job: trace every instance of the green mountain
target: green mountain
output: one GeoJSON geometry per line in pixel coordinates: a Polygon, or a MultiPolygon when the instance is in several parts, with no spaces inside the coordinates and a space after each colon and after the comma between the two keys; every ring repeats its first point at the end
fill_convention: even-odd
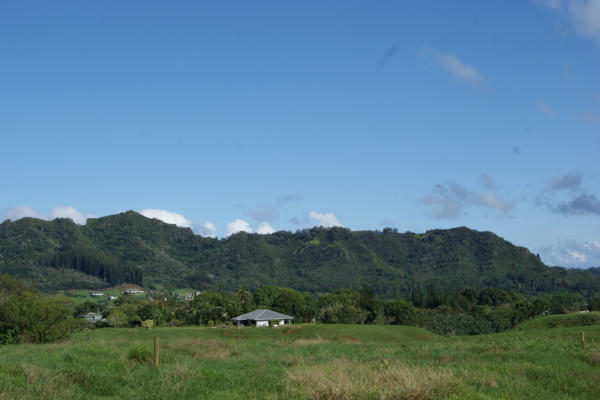
{"type": "Polygon", "coordinates": [[[179,287],[235,289],[239,285],[255,288],[268,284],[291,287],[303,291],[330,291],[341,287],[358,288],[369,284],[382,296],[406,294],[417,288],[424,290],[431,287],[449,292],[468,287],[479,289],[491,286],[533,295],[568,290],[587,294],[600,290],[600,279],[586,271],[547,266],[526,248],[516,246],[489,232],[479,232],[463,227],[445,230],[432,230],[423,234],[399,233],[391,229],[381,231],[353,231],[343,228],[314,228],[293,233],[283,231],[268,235],[240,233],[221,240],[195,235],[189,228],[180,228],[130,211],[125,213],[89,220],[86,225],[80,226],[67,219],[48,221],[30,218],[0,223],[0,272],[27,279],[44,291],[72,288],[96,288],[127,282],[146,286],[159,285],[179,287]]]}

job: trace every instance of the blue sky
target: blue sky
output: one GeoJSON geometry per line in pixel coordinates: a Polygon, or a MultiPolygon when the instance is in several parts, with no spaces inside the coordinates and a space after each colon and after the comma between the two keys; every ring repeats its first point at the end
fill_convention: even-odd
{"type": "Polygon", "coordinates": [[[239,230],[258,232],[301,229],[316,225],[342,225],[355,230],[395,227],[402,232],[461,226],[490,231],[540,254],[548,264],[575,267],[600,266],[600,0],[540,0],[536,1],[390,2],[245,2],[141,1],[3,2],[0,6],[0,182],[0,219],[69,217],[82,224],[88,216],[103,216],[130,209],[196,230],[197,234],[225,236],[239,230]]]}

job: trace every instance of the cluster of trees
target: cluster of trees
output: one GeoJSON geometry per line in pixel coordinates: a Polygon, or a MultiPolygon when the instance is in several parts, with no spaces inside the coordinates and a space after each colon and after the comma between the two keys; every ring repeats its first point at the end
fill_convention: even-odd
{"type": "MultiPolygon", "coordinates": [[[[137,326],[149,323],[160,326],[203,325],[231,324],[231,318],[258,308],[265,308],[294,316],[294,322],[315,322],[335,324],[399,324],[423,327],[439,334],[448,336],[480,334],[504,331],[529,318],[548,313],[561,313],[588,308],[600,307],[600,298],[584,299],[581,295],[566,293],[547,296],[526,298],[522,295],[495,288],[488,288],[483,290],[465,289],[451,294],[437,293],[431,288],[424,291],[422,302],[419,293],[413,292],[417,305],[410,299],[379,299],[372,287],[365,286],[359,291],[351,289],[340,289],[321,295],[273,286],[266,286],[253,292],[241,286],[236,292],[221,291],[204,291],[189,301],[179,301],[177,297],[166,292],[153,294],[152,300],[131,296],[122,296],[114,306],[101,309],[111,326],[137,326]]],[[[76,312],[97,311],[97,303],[83,303],[76,312]]]]}
{"type": "Polygon", "coordinates": [[[117,285],[124,283],[142,284],[142,273],[140,269],[136,267],[127,265],[123,265],[101,253],[93,249],[77,248],[63,248],[56,252],[50,260],[45,260],[44,264],[49,265],[55,268],[70,268],[99,278],[112,285],[117,285]]]}
{"type": "Polygon", "coordinates": [[[56,303],[49,298],[36,291],[24,282],[7,275],[0,275],[0,344],[29,343],[43,343],[55,341],[67,337],[75,327],[75,322],[70,308],[56,303]]]}

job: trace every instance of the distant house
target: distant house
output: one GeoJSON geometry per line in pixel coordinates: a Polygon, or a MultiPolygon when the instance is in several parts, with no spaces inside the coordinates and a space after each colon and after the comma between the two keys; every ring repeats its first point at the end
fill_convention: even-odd
{"type": "Polygon", "coordinates": [[[92,312],[90,312],[83,314],[79,315],[79,318],[85,319],[86,321],[91,323],[95,323],[99,321],[104,321],[103,316],[100,314],[92,312]]]}
{"type": "Polygon", "coordinates": [[[109,300],[113,301],[117,299],[119,297],[112,295],[110,295],[109,298],[109,300]]]}
{"type": "Polygon", "coordinates": [[[100,297],[104,296],[104,293],[100,292],[91,292],[90,295],[92,297],[100,297]]]}
{"type": "Polygon", "coordinates": [[[269,310],[263,309],[259,309],[233,318],[231,319],[241,326],[253,326],[260,327],[269,326],[269,321],[278,321],[277,325],[284,325],[286,320],[289,324],[293,318],[293,317],[283,314],[269,310]]]}
{"type": "Polygon", "coordinates": [[[135,294],[144,293],[144,290],[140,289],[130,288],[131,289],[127,289],[121,293],[128,294],[135,294]]]}
{"type": "Polygon", "coordinates": [[[181,301],[189,301],[193,300],[194,296],[194,293],[187,293],[183,294],[177,294],[177,299],[181,301]]]}

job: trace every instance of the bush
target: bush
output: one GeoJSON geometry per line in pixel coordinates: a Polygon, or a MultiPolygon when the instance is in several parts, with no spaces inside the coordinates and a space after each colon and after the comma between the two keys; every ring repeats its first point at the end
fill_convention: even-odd
{"type": "Polygon", "coordinates": [[[132,361],[136,362],[140,364],[149,363],[153,358],[153,353],[144,346],[139,345],[131,348],[128,353],[127,358],[132,361]]]}
{"type": "Polygon", "coordinates": [[[46,343],[64,339],[74,330],[76,325],[70,309],[54,302],[23,283],[7,275],[0,275],[0,344],[21,343],[46,343]]]}

